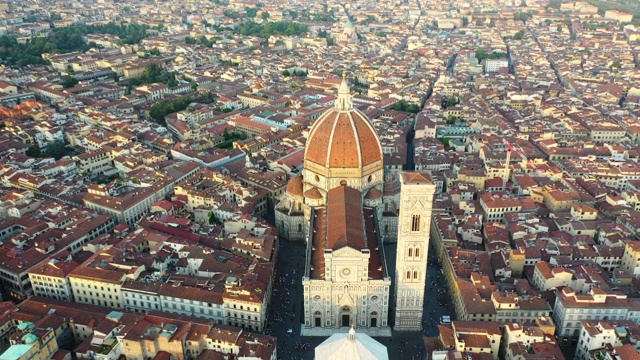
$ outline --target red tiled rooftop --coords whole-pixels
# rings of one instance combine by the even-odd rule
[[[328,191],[327,206],[327,230],[326,247],[332,250],[336,250],[346,246],[359,250],[366,248],[366,239],[363,218],[361,198],[360,192],[356,189],[343,185]]]

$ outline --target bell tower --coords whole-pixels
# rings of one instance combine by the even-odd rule
[[[428,174],[413,172],[402,172],[400,176],[400,211],[398,221],[398,229],[395,282],[395,317],[394,330],[399,331],[420,331],[423,314],[423,305],[427,271],[427,261],[433,200],[436,187]]]

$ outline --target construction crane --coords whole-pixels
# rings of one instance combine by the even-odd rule
[[[506,190],[506,187],[510,172],[510,163],[511,153],[513,150],[513,143],[512,143],[505,139],[502,141],[508,145],[506,157],[505,166],[502,178],[503,178],[502,189],[503,191]]]
[[[526,173],[527,168],[531,167],[535,170],[539,170],[539,166],[527,158],[525,154],[514,144],[503,138],[503,143],[507,144],[508,148],[507,149],[506,160],[503,178],[503,190],[507,189],[506,188],[506,184],[508,180],[510,172],[510,167],[511,153],[514,152],[523,160],[523,167]]]
[[[505,165],[503,175],[503,180],[502,189],[506,191],[506,186],[510,173],[510,167],[511,153],[514,152],[521,158],[526,166],[529,161],[525,155],[517,148],[516,148],[515,144],[503,138],[503,143],[507,144],[507,151]]]

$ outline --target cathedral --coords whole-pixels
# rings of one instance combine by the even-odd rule
[[[304,314],[303,335],[321,334],[321,331],[355,326],[364,331],[379,335],[390,329],[390,303],[394,304],[394,330],[421,330],[422,309],[426,276],[431,210],[435,186],[427,174],[402,172],[397,178],[385,177],[382,150],[376,130],[366,115],[354,107],[346,78],[343,78],[334,107],[326,111],[312,126],[307,141],[302,173],[290,179],[285,192],[276,206],[276,223],[282,236],[290,240],[305,241],[307,245],[306,262],[302,280],[304,291]],[[389,224],[397,226],[392,233],[397,246],[395,277],[393,281],[385,257],[383,242],[390,240]],[[399,184],[399,196],[388,190],[389,184]],[[389,298],[394,285],[395,299]],[[394,212],[389,211],[390,206],[398,209]]]
[[[354,24],[348,19],[344,25],[342,33],[337,34],[336,40],[339,44],[358,43],[358,36],[356,32]]]

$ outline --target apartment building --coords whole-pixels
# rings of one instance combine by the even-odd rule
[[[138,279],[136,280],[128,280],[124,282],[121,288],[124,307],[127,310],[138,312],[162,311],[159,292],[162,285],[162,283],[158,281],[143,279]]]
[[[484,63],[484,69],[486,73],[496,72],[500,71],[500,69],[504,68],[508,68],[509,62],[507,58],[501,58],[497,59],[486,59]]]
[[[163,199],[168,195],[173,192],[174,181],[171,177],[161,176],[154,181],[152,185],[145,187],[137,187],[132,189],[121,196],[113,196],[104,191],[103,192],[93,191],[84,196],[83,201],[86,207],[112,215],[119,223],[125,223],[131,225],[135,224],[144,214],[148,212],[152,204]]]
[[[621,267],[630,274],[636,278],[640,278],[640,241],[627,241],[622,259]]]
[[[122,286],[126,280],[133,280],[137,279],[141,272],[145,270],[145,265],[138,265],[138,262],[128,258],[123,250],[115,248],[102,249],[93,255],[86,261],[69,274],[69,278],[74,298],[76,302],[80,303],[104,306],[116,309],[120,309],[124,308],[124,303],[122,295]]]
[[[490,354],[495,359],[499,359],[499,349],[502,338],[502,334],[499,324],[492,322],[458,321],[453,321],[451,325],[438,325],[440,333],[439,339],[446,349],[477,354]]]
[[[580,295],[570,288],[566,287],[557,293],[553,314],[553,318],[558,327],[557,333],[559,337],[568,338],[578,338],[582,327],[581,320],[626,320],[631,306],[629,300],[626,295],[609,293],[597,288],[592,288],[589,294],[584,295]]]
[[[553,335],[553,331],[549,332],[544,327],[523,324],[521,323],[509,323],[504,326],[504,335],[503,342],[504,354],[503,358],[506,360],[529,359],[565,359],[555,337]]]
[[[33,290],[33,295],[38,296],[67,301],[74,301],[70,281],[68,275],[80,265],[76,261],[72,260],[70,254],[66,256],[60,256],[52,258],[35,266],[28,271],[29,277]]]
[[[559,288],[563,286],[569,286],[573,289],[577,289],[580,293],[584,285],[584,279],[578,279],[574,278],[574,272],[570,269],[559,267],[552,267],[548,262],[542,261],[535,264],[532,284],[537,288],[542,291]]]
[[[578,203],[580,200],[580,194],[575,191],[565,191],[557,189],[549,191],[544,196],[545,200],[545,204],[550,210],[554,212],[569,211],[573,205]]]
[[[278,130],[278,127],[268,125],[254,120],[245,116],[241,116],[234,119],[229,120],[229,124],[234,126],[235,130],[243,133],[250,137],[258,136],[259,135],[270,132],[274,132]]]
[[[575,360],[590,360],[595,357],[597,359],[602,358],[600,354],[604,355],[608,348],[614,348],[622,346],[624,344],[630,344],[635,350],[637,359],[640,349],[640,325],[635,322],[627,320],[605,320],[597,321],[581,320],[582,329],[578,341],[575,356]]]
[[[490,295],[496,312],[496,322],[503,324],[515,322],[518,323],[533,323],[538,317],[550,317],[552,310],[546,300],[539,296],[525,295],[519,295],[515,293],[495,291]]]
[[[166,312],[209,319],[218,324],[228,324],[224,321],[222,293],[219,287],[216,292],[215,287],[210,287],[184,286],[178,283],[177,285],[169,284],[163,284],[158,291],[161,309]]]
[[[268,104],[270,100],[267,98],[261,97],[256,95],[244,93],[240,94],[238,94],[237,97],[242,103],[244,107],[252,108]]]
[[[457,295],[453,295],[456,318],[463,321],[496,321],[496,309],[491,298],[492,291],[496,290],[496,286],[491,284],[491,282],[487,276],[482,276],[474,272],[470,281],[466,279],[456,279]]]
[[[513,198],[506,196],[502,196],[490,193],[487,193],[480,196],[480,204],[484,212],[486,221],[503,221],[505,213],[520,212],[522,209],[522,204],[520,199]]]
[[[148,314],[125,313],[103,307],[35,297],[31,297],[18,305],[7,303],[0,304],[0,331],[3,337],[9,339],[10,345],[0,358],[10,360],[32,360],[68,359],[71,355],[66,351],[58,351],[58,344],[70,343],[79,345],[73,347],[75,358],[82,359],[109,360],[123,358],[139,360],[154,359],[221,359],[229,357],[240,360],[274,360],[278,359],[276,338],[246,331],[240,328],[214,324],[210,320],[159,312]]]
[[[458,242],[458,236],[452,218],[447,215],[441,214],[434,214],[432,217],[432,225],[430,229],[430,240],[434,245],[439,259],[444,255],[444,247],[450,247],[457,246]]]
[[[111,231],[114,225],[113,217],[106,215],[99,215],[93,212],[75,210],[64,218],[64,223],[56,224],[60,228],[65,228],[65,236],[61,236],[60,230],[48,229],[46,224],[41,223],[33,227],[18,226],[20,233],[13,235],[11,241],[18,245],[9,251],[0,252],[0,279],[8,297],[17,300],[22,300],[33,293],[32,285],[28,271],[33,267],[38,265],[52,257],[57,257],[57,254],[69,252],[76,253],[81,250],[83,245],[100,235]],[[52,238],[58,241],[51,242]]]
[[[77,167],[80,173],[90,175],[97,174],[111,166],[113,160],[111,149],[110,147],[103,147],[103,148],[92,151],[82,153],[75,156],[73,158],[77,163]]]

